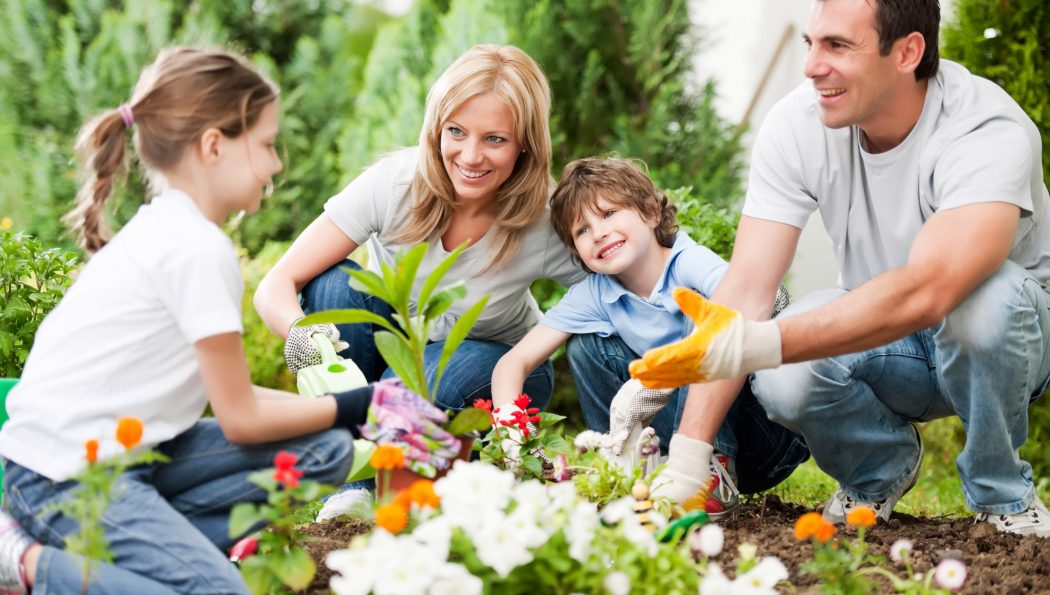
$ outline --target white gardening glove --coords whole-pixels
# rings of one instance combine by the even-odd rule
[[[602,446],[618,457],[624,455],[625,447],[633,447],[637,444],[643,429],[649,426],[656,414],[666,406],[673,389],[647,389],[637,379],[629,379],[617,392],[610,405],[610,431],[603,437]]]
[[[312,339],[314,334],[321,334],[327,337],[332,343],[334,348],[337,353],[349,347],[348,343],[341,341],[339,332],[335,325],[330,323],[313,325],[297,326],[298,322],[305,317],[300,317],[293,322],[289,330],[284,349],[284,355],[288,368],[294,374],[298,374],[299,370],[323,363],[323,358]]]
[[[782,363],[781,340],[778,324],[772,320],[759,322],[747,320],[739,312],[707,300],[694,291],[683,288],[675,288],[674,297],[681,309],[696,324],[693,334],[677,342],[647,351],[642,358],[631,363],[630,368],[632,377],[639,379],[644,386],[651,388],[672,388],[694,383],[726,378],[735,378],[757,370],[777,367]]]
[[[697,508],[701,508],[705,505],[710,487],[710,476],[709,465],[713,452],[713,446],[703,441],[687,437],[681,434],[676,434],[672,437],[669,447],[669,458],[663,471],[653,481],[652,496],[669,498],[689,510]]]

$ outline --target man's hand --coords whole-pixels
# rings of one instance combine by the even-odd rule
[[[685,507],[687,511],[705,506],[710,486],[709,464],[714,448],[708,443],[687,437],[681,434],[676,434],[672,437],[669,447],[669,456],[665,469],[653,480],[653,496],[668,498]]]
[[[645,388],[637,379],[631,379],[624,384],[613,398],[610,407],[610,429],[603,442],[603,447],[608,449],[616,456],[622,456],[625,446],[635,447],[641,435],[642,430],[648,426],[657,413],[665,407],[673,390],[662,390]]]
[[[776,321],[757,322],[746,320],[739,312],[707,300],[692,290],[676,288],[673,296],[682,310],[695,324],[695,329],[689,337],[668,345],[647,351],[642,358],[631,363],[630,374],[648,388],[672,388],[694,383],[726,378],[734,378],[757,370],[778,367],[782,362],[780,333]]]

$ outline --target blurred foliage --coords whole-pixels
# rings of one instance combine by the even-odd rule
[[[1050,70],[1050,5],[1043,0],[956,0],[953,6],[954,19],[942,29],[942,55],[963,64],[974,73],[994,81],[1021,105],[1040,130],[1043,148],[1044,183],[1050,181]],[[1021,457],[1033,464],[1035,478],[1050,478],[1050,427],[1050,400],[1045,395],[1029,408],[1029,439],[1020,452]],[[966,438],[960,430],[956,438],[960,449]]]
[[[250,363],[250,371],[253,384],[296,392],[295,378],[286,366],[283,351],[284,340],[267,327],[254,309],[252,302],[253,295],[263,277],[273,267],[290,244],[285,242],[270,242],[252,259],[245,250],[241,250],[240,260],[245,289],[242,301],[243,331],[243,341],[246,358]]]

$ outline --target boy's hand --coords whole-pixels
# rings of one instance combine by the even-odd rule
[[[682,310],[696,324],[692,335],[674,343],[647,351],[642,358],[631,363],[630,374],[648,388],[670,388],[717,379],[733,378],[761,369],[778,367],[782,361],[780,330],[775,321],[758,322],[746,320],[739,312],[707,300],[694,291],[679,287],[674,290],[674,298]]]
[[[672,391],[645,388],[637,379],[631,379],[624,384],[613,398],[610,407],[610,429],[602,446],[609,449],[616,456],[622,455],[626,444],[634,447],[641,435],[641,431],[650,424],[655,415],[666,405]]]

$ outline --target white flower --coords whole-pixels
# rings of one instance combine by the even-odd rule
[[[434,487],[435,493],[441,497],[442,511],[452,526],[461,527],[470,533],[477,528],[480,519],[486,516],[490,512],[502,512],[508,507],[515,482],[513,474],[502,471],[494,466],[480,462],[472,462],[456,461],[452,469],[447,476],[435,482]]]
[[[911,553],[914,543],[908,539],[897,539],[890,547],[890,557],[895,562],[902,562]]]
[[[994,28],[989,27],[984,30],[983,34],[985,39],[992,39],[998,37],[998,31]]]
[[[636,515],[630,514],[620,522],[619,529],[625,538],[642,549],[647,552],[649,556],[655,556],[658,550],[658,545],[652,533],[641,524]]]
[[[446,518],[441,516],[437,516],[417,526],[412,533],[412,537],[421,544],[429,549],[435,559],[447,560],[451,542],[452,530]]]
[[[554,516],[560,513],[573,510],[578,499],[573,482],[563,482],[561,483],[546,484],[546,488],[548,496],[548,506],[546,512],[549,515]]]
[[[780,560],[775,557],[764,557],[750,570],[736,579],[734,583],[743,587],[750,593],[776,593],[774,586],[789,576],[787,569]]]
[[[429,595],[480,595],[483,590],[483,582],[480,578],[473,575],[462,565],[451,563],[446,563],[438,570],[437,577],[428,590]]]
[[[724,545],[724,534],[722,530],[718,525],[712,524],[706,524],[692,536],[692,549],[696,550],[708,558],[716,556],[721,553]]]
[[[963,585],[967,577],[967,570],[965,564],[957,559],[949,558],[944,558],[936,567],[934,577],[936,584],[941,587],[952,591],[960,589]]]
[[[538,520],[543,517],[547,516],[549,507],[549,496],[544,484],[536,480],[526,480],[515,485],[512,493],[512,497],[515,503],[515,512],[523,511],[527,511],[527,514]]]
[[[613,571],[603,579],[603,587],[612,595],[628,595],[631,591],[631,583],[630,579],[624,572],[618,571]]]
[[[633,507],[634,499],[628,496],[611,502],[604,507],[602,511],[602,520],[609,525],[614,525],[619,523],[624,519],[633,515]]]
[[[717,563],[712,562],[707,565],[705,574],[700,584],[699,589],[700,595],[729,595],[733,590],[733,584],[725,575]]]
[[[533,554],[525,547],[515,532],[515,528],[503,518],[491,516],[472,537],[479,559],[498,573],[501,577],[505,577],[518,566],[532,562]]]
[[[330,590],[339,595],[365,595],[371,591],[375,580],[374,571],[375,567],[369,550],[363,549],[343,549],[331,551],[326,557],[325,562],[328,567],[340,574],[331,576],[330,583]]]
[[[751,560],[755,558],[757,553],[757,546],[747,543],[741,543],[737,548],[739,557],[741,561]]]
[[[588,502],[579,502],[570,516],[569,523],[565,530],[565,536],[569,545],[569,556],[583,564],[589,557],[595,530],[599,524],[599,517],[595,504]]]
[[[511,514],[506,517],[506,523],[517,536],[518,540],[527,548],[536,548],[546,543],[550,534],[538,524],[533,511],[527,508],[517,508]]]
[[[597,449],[601,446],[602,434],[595,431],[587,430],[578,434],[574,440],[574,444],[580,452],[584,452]]]

